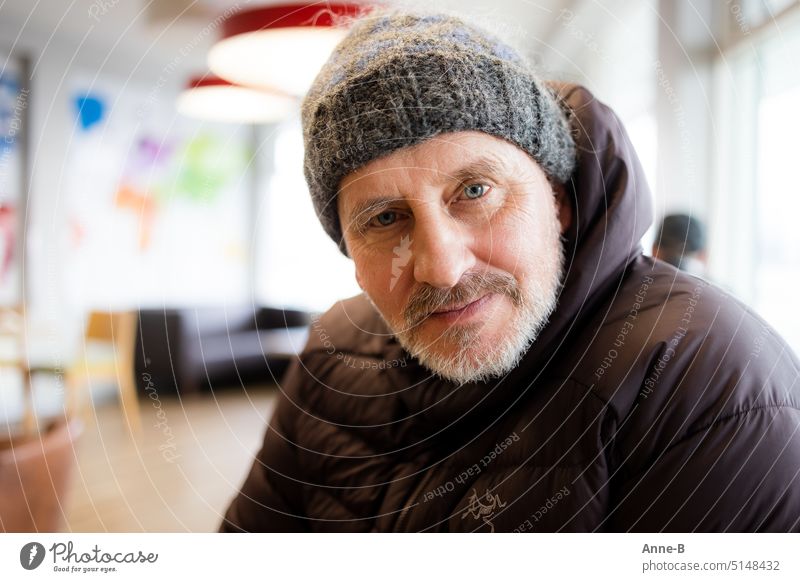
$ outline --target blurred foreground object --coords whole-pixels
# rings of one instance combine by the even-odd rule
[[[0,529],[5,532],[52,532],[59,531],[64,515],[64,498],[72,470],[77,457],[73,446],[83,430],[83,424],[77,419],[69,420],[61,419],[54,422],[37,436],[22,436],[11,439],[0,439]]]

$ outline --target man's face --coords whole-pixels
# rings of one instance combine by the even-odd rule
[[[485,380],[505,374],[517,365],[555,307],[563,266],[563,252],[560,237],[571,221],[571,208],[560,193],[556,193],[538,164],[529,155],[511,143],[484,133],[471,131],[444,134],[369,163],[342,179],[337,205],[347,247],[355,263],[357,281],[406,350],[430,370],[457,383]]]

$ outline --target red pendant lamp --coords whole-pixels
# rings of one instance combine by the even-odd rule
[[[208,58],[209,67],[213,73],[230,82],[251,87],[274,88],[292,95],[303,95],[336,45],[347,34],[342,22],[364,13],[369,8],[363,4],[318,2],[310,4],[286,4],[254,7],[237,12],[226,19],[222,27],[222,37],[210,50]]]
[[[263,90],[241,86],[213,76],[208,75],[191,79],[186,88],[178,97],[177,106],[179,113],[189,117],[203,120],[233,123],[271,123],[280,121],[290,116],[296,109],[298,100],[294,97],[271,90]]]

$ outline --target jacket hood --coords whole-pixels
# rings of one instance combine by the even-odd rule
[[[640,240],[652,223],[652,205],[650,191],[642,168],[629,137],[617,115],[583,87],[569,84],[551,84],[569,115],[578,154],[577,168],[569,184],[568,192],[573,206],[573,223],[565,238],[566,264],[564,281],[556,309],[528,355],[539,361],[542,352],[555,352],[566,340],[577,323],[614,292],[624,275],[625,267],[642,252]]]

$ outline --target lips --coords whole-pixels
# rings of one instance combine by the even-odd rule
[[[462,321],[477,313],[495,294],[490,292],[468,303],[459,305],[444,307],[430,314],[430,318],[449,323],[453,323],[457,321]]]
[[[453,306],[442,308],[432,313],[434,315],[438,315],[460,311],[462,310],[483,298],[482,297],[457,306]]]

